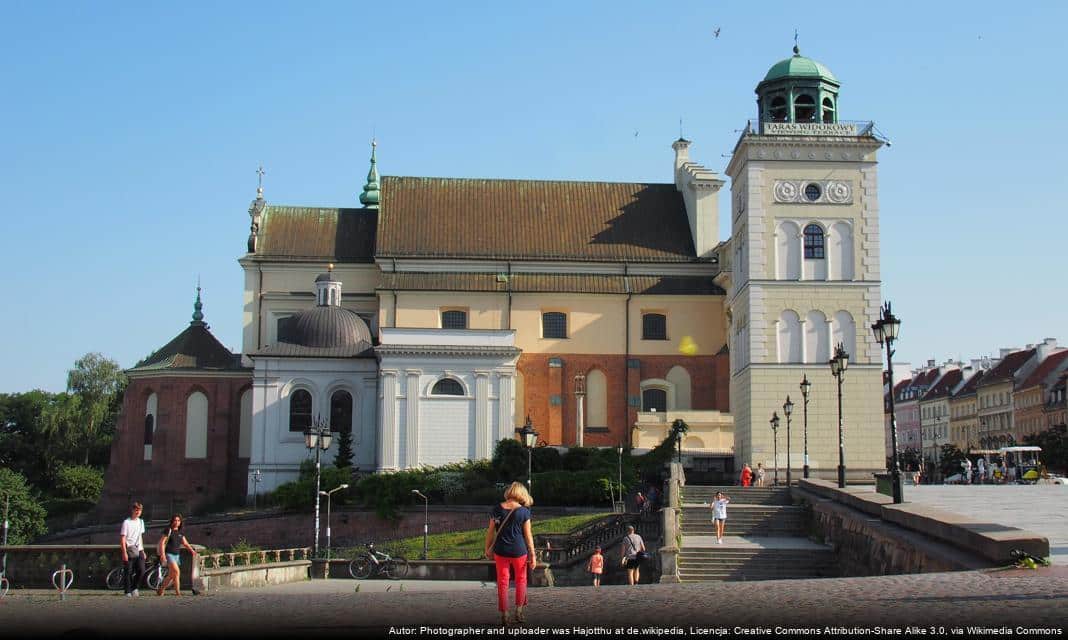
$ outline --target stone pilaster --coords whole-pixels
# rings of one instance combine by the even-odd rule
[[[418,418],[419,412],[418,404],[419,400],[419,385],[421,370],[406,370],[406,425],[405,429],[406,447],[406,454],[405,467],[412,468],[419,466],[419,422]]]
[[[398,444],[398,435],[396,411],[397,399],[397,371],[382,370],[380,374],[381,378],[381,407],[380,414],[381,436],[379,443],[379,470],[396,470],[398,466],[397,454]]]

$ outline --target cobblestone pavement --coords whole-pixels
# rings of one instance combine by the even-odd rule
[[[773,629],[777,626],[833,627],[950,627],[972,625],[1063,629],[1068,609],[1068,569],[1059,566],[1032,571],[987,571],[837,579],[601,587],[545,588],[530,591],[527,626],[508,630],[515,635],[605,635],[617,628],[655,626],[679,634],[724,627],[728,636],[735,626]],[[420,626],[468,627],[468,634],[489,635],[498,630],[493,588],[434,591],[354,592],[355,581],[338,580],[289,585],[195,597],[147,596],[131,600],[114,593],[75,596],[62,603],[53,595],[14,593],[0,603],[0,634],[68,635],[83,638],[123,635],[140,637],[224,635],[230,637],[386,636],[391,626],[419,630]]]
[[[1068,486],[1053,485],[905,485],[903,494],[906,501],[927,505],[974,518],[983,522],[991,522],[1026,529],[1047,537],[1050,543],[1051,559],[1055,564],[1068,565]]]

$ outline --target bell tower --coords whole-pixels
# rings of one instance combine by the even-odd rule
[[[838,386],[828,364],[839,343],[850,355],[842,386],[842,425],[844,462],[849,480],[872,481],[871,473],[885,469],[881,353],[870,331],[880,304],[879,239],[876,152],[884,143],[874,136],[871,122],[847,122],[839,119],[839,82],[826,66],[801,55],[796,45],[792,56],[773,65],[757,87],[758,120],[749,122],[737,143],[728,170],[732,192],[731,281],[727,297],[730,321],[731,405],[735,423],[735,466],[762,463],[768,470],[775,467],[773,432],[769,423],[774,411],[781,415],[788,395],[794,403],[789,457],[795,481],[803,475],[805,435],[801,383],[804,377],[811,382],[807,412],[807,447],[811,476],[834,481],[839,463]],[[787,463],[786,430],[779,428],[778,467],[784,471]]]

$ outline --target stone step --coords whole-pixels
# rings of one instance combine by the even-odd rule
[[[780,572],[776,573],[750,572],[741,571],[686,573],[680,569],[679,580],[684,583],[727,581],[765,581],[799,579],[829,578],[837,575],[832,571],[817,574]]]
[[[732,547],[724,545],[708,548],[682,548],[679,553],[679,560],[710,560],[729,559],[766,560],[770,562],[797,561],[810,561],[829,562],[834,560],[834,552],[830,550],[813,551],[800,549],[756,549]]]

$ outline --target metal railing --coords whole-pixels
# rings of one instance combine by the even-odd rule
[[[817,121],[793,123],[783,121],[777,122],[767,122],[761,123],[759,119],[748,119],[741,135],[806,135],[815,136],[822,135],[835,137],[846,136],[853,136],[857,137],[874,136],[875,132],[875,122],[868,120],[840,120],[834,123],[825,123]],[[803,133],[769,132],[768,129],[774,129],[776,125],[787,125],[787,128],[796,128],[801,131],[808,130]],[[818,133],[822,129],[833,127],[842,131],[836,132]]]
[[[573,532],[558,534],[539,534],[535,536],[535,545],[542,561],[556,565],[582,561],[590,555],[595,547],[599,546],[607,553],[611,547],[620,544],[627,531],[627,527],[633,525],[639,534],[650,539],[661,536],[659,519],[652,517],[644,517],[639,514],[617,514],[599,519]]]

